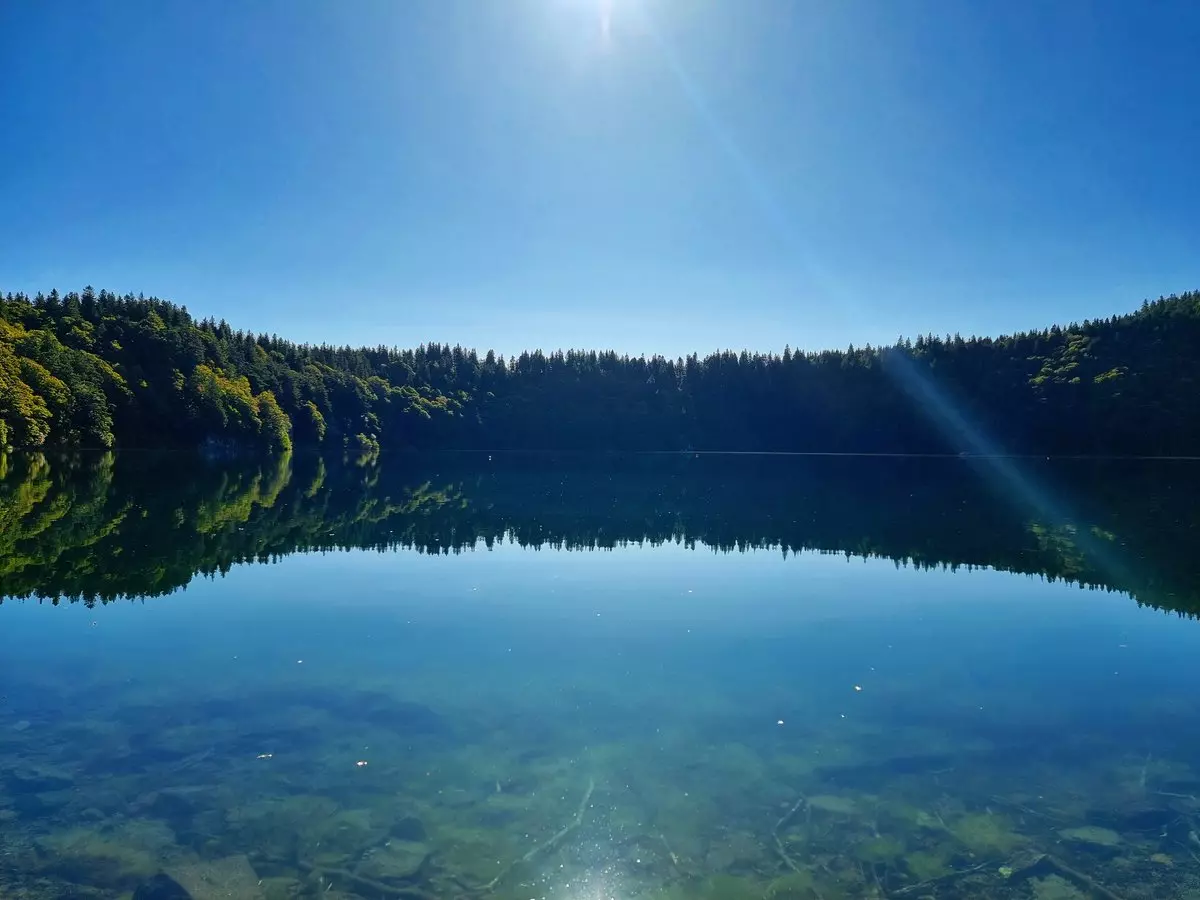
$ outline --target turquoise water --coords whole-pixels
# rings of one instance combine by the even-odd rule
[[[0,575],[0,823],[0,897],[151,897],[165,875],[193,897],[626,898],[1200,898],[1200,693],[1195,689],[1200,627],[1189,615],[1188,502],[1197,473],[1187,469],[1023,469],[1046,502],[1041,510],[958,462],[725,462],[413,460],[362,467],[310,460],[251,466],[131,457],[9,460],[0,483]]]

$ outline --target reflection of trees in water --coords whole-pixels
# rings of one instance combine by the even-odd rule
[[[360,466],[304,454],[254,462],[205,461],[180,454],[105,453],[50,458],[34,453],[0,458],[0,596],[105,601],[124,596],[160,596],[187,584],[194,576],[226,573],[232,565],[309,550],[403,548],[442,554],[500,542],[578,549],[672,542],[730,552],[769,548],[787,554],[809,550],[888,559],[915,567],[989,567],[1128,592],[1144,603],[1195,614],[1200,597],[1179,587],[1196,583],[1188,540],[1197,481],[1184,463],[1046,464],[1038,476],[1073,503],[1071,520],[1048,521],[1010,503],[966,462],[951,460],[656,456],[551,458],[547,457],[416,456]]]

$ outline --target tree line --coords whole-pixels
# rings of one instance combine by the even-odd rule
[[[674,359],[620,355],[612,351],[532,351],[509,357],[431,342],[408,349],[300,344],[232,329],[228,322],[194,318],[186,308],[162,300],[86,289],[79,293],[0,296],[0,446],[167,447],[213,445],[285,451],[294,446],[350,447],[363,454],[386,448],[486,450],[686,450],[917,453],[1189,454],[1200,448],[1200,291],[1160,298],[1128,314],[1000,337],[922,336],[882,347],[774,354],[726,351]]]

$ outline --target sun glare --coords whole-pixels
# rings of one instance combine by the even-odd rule
[[[593,27],[602,44],[607,47],[612,37],[614,10],[617,0],[561,0],[559,1],[581,10],[586,19],[591,21],[589,28]]]

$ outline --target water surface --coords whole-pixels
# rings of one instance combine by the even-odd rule
[[[1193,664],[1200,649],[1193,528],[1200,470],[1186,464],[738,457],[534,458],[399,458],[368,466],[305,457],[252,465],[128,453],[121,456],[7,457],[0,482],[0,843],[0,892],[6,897],[122,897],[172,879],[195,897],[622,898],[1200,898],[1200,709]]]

